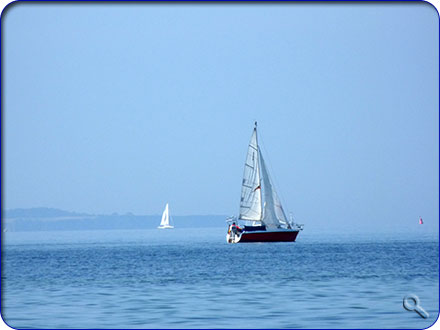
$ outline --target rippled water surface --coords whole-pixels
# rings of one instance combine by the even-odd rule
[[[197,229],[122,231],[4,233],[2,251],[2,316],[9,325],[16,328],[275,328],[425,328],[436,320],[438,309],[438,242],[435,236],[367,235],[313,236],[301,232],[296,243],[248,244],[229,245],[225,243],[225,228]],[[431,314],[426,320],[402,308],[402,298],[409,293],[418,295],[422,307]]]

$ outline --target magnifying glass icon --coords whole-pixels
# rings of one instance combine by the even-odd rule
[[[405,296],[403,300],[403,307],[408,311],[413,311],[417,312],[420,316],[424,318],[428,318],[429,314],[420,306],[420,302],[419,298],[415,295],[414,294],[410,294],[406,296]]]

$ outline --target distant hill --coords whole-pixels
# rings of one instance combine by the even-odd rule
[[[89,214],[66,211],[54,208],[39,207],[37,208],[19,208],[7,210],[3,211],[3,217],[8,218],[42,218],[65,217],[88,216]]]
[[[116,214],[108,215],[96,215],[81,213],[71,212],[53,208],[31,208],[27,209],[13,209],[4,211],[2,219],[3,228],[5,228],[9,231],[41,231],[64,230],[98,230],[121,229],[147,229],[156,228],[160,222],[160,215],[135,215],[129,212],[123,215]],[[225,220],[227,216],[219,215],[194,215],[192,216],[172,216],[172,222],[176,228],[192,228],[215,227],[221,227],[226,225]]]

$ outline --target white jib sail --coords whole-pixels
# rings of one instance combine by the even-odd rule
[[[160,226],[169,226],[169,210],[168,203],[167,203],[164,211],[162,215],[162,217],[161,221]]]
[[[265,203],[264,206],[264,210],[263,221],[266,226],[270,228],[290,227],[280,201],[271,181],[269,175],[266,165],[260,151],[260,159],[261,163],[263,188],[264,198]]]
[[[246,160],[243,177],[241,194],[239,219],[254,221],[261,221],[262,216],[261,188],[259,162],[259,154],[256,129],[255,127],[249,144]]]

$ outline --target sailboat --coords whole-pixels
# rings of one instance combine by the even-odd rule
[[[168,203],[167,203],[164,211],[163,212],[161,222],[159,226],[157,227],[160,229],[171,229],[175,227],[170,225],[169,207]]]
[[[258,144],[257,133],[257,124],[255,121],[255,125],[248,148],[244,170],[241,193],[240,208],[238,220],[246,222],[243,228],[236,227],[234,222],[229,227],[226,239],[228,243],[269,242],[294,242],[299,232],[303,229],[303,225],[294,224],[292,220],[288,221],[277,194],[270,178],[267,167]]]

